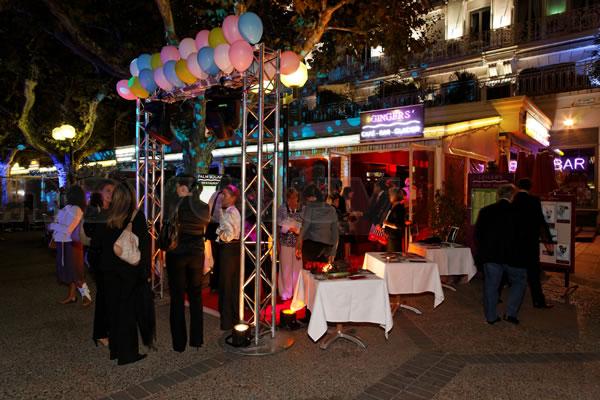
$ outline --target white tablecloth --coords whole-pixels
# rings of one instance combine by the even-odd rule
[[[373,272],[378,276],[384,278],[386,282],[389,294],[416,294],[426,292],[430,292],[434,294],[434,308],[443,302],[444,298],[440,276],[437,264],[430,262],[386,262],[385,258],[379,253],[366,253],[363,266],[363,269],[367,269]]]
[[[327,322],[339,323],[352,322],[363,322],[379,324],[384,328],[386,337],[393,326],[393,322],[387,289],[384,280],[374,276],[358,280],[343,279],[327,280],[320,281],[314,278],[310,271],[303,270],[298,279],[291,307],[293,309],[300,309],[306,305],[311,312],[311,316],[308,328],[308,334],[315,342],[327,332]]]
[[[432,247],[416,243],[411,243],[409,247],[409,252],[418,254],[436,263],[439,269],[440,275],[467,275],[469,281],[474,277],[477,272],[472,254],[470,248],[466,247],[443,247],[439,248],[431,246]]]

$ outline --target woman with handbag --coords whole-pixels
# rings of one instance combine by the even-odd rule
[[[208,205],[200,200],[201,184],[190,175],[181,175],[176,178],[176,190],[179,200],[177,207],[169,223],[173,223],[177,233],[167,252],[166,258],[170,295],[170,324],[173,350],[177,352],[184,352],[187,343],[185,312],[185,294],[187,293],[189,302],[190,322],[189,343],[190,347],[201,347],[203,343],[203,324],[202,285],[204,266],[205,230],[210,219]]]
[[[387,240],[387,252],[403,252],[403,246],[406,212],[403,202],[404,196],[404,191],[396,186],[388,190],[390,202],[392,206],[387,215],[383,223],[384,230],[388,237]]]
[[[85,194],[82,188],[78,186],[72,186],[68,189],[66,205],[58,212],[54,222],[49,226],[53,233],[53,239],[56,245],[57,250],[56,254],[57,276],[59,282],[69,286],[67,297],[59,303],[70,304],[77,301],[76,290],[78,289],[82,298],[82,302],[84,306],[89,306],[92,302],[89,290],[84,280],[83,249],[79,234],[81,227],[81,223],[85,206]]]
[[[216,231],[217,236],[219,265],[220,269],[219,278],[219,296],[220,330],[231,330],[235,324],[239,323],[240,267],[240,238],[242,225],[241,216],[235,205],[239,196],[239,191],[234,185],[229,185],[222,189],[222,211],[220,219],[219,226]]]
[[[141,311],[149,307],[140,307],[139,303],[148,284],[147,279],[150,272],[150,240],[146,218],[143,213],[136,209],[134,196],[130,188],[125,183],[115,186],[107,216],[106,224],[99,224],[96,234],[100,241],[100,268],[104,276],[104,285],[106,297],[106,305],[109,318],[109,338],[110,360],[118,360],[118,366],[142,360],[147,355],[139,353],[138,340],[138,325],[145,344],[150,346],[154,333],[142,328],[147,327],[153,328],[153,321],[147,321],[153,315],[144,315]]]

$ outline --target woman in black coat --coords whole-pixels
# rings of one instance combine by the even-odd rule
[[[147,355],[139,353],[138,338],[138,326],[145,345],[150,346],[154,337],[154,320],[152,299],[148,294],[149,288],[148,278],[150,271],[150,238],[146,219],[142,212],[137,212],[132,222],[132,232],[138,237],[141,259],[138,265],[134,266],[119,258],[114,251],[114,244],[128,225],[135,210],[135,200],[132,192],[126,184],[120,184],[114,188],[111,205],[108,210],[106,224],[99,224],[97,234],[101,242],[100,250],[101,256],[100,266],[104,276],[104,284],[106,299],[106,305],[109,318],[109,338],[110,360],[117,359],[119,365],[129,364],[143,359]],[[151,304],[139,304],[144,301]]]
[[[402,203],[404,196],[404,190],[395,187],[388,190],[390,202],[392,206],[387,215],[383,223],[383,226],[388,236],[387,252],[403,252],[403,245],[406,214],[406,209]]]

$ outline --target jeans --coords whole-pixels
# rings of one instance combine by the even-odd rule
[[[485,279],[484,286],[484,309],[486,320],[490,322],[494,321],[498,318],[497,307],[500,286],[503,274],[506,273],[510,284],[510,289],[506,307],[506,312],[507,316],[517,318],[518,312],[522,302],[524,293],[527,285],[527,273],[526,269],[517,268],[506,264],[490,263],[483,263]]]

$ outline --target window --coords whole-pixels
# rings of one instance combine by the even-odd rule
[[[490,8],[488,7],[474,11],[470,13],[470,33],[471,37],[481,40],[484,40],[489,37],[488,33],[490,30]]]
[[[566,11],[567,5],[567,1],[565,0],[546,0],[546,15],[548,16],[562,13]]]

